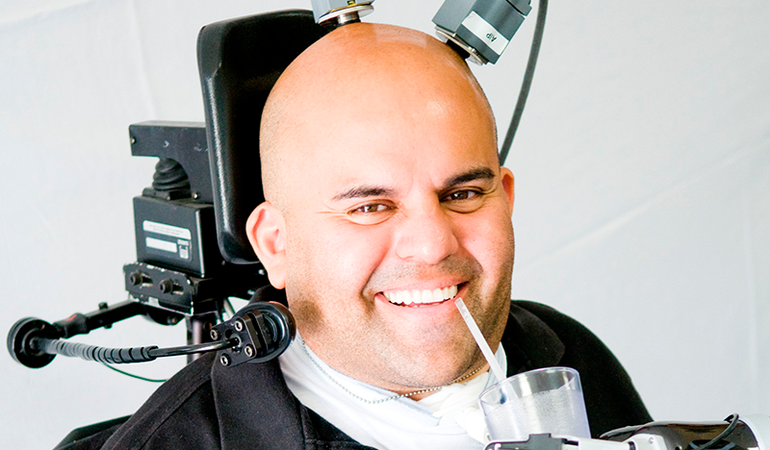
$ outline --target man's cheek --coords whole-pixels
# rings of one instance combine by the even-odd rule
[[[321,308],[315,303],[301,300],[290,302],[289,307],[297,322],[300,333],[307,336],[317,333],[322,332],[326,324],[325,316]]]
[[[363,236],[352,236],[348,239],[344,239],[334,248],[330,252],[328,261],[341,276],[334,276],[340,279],[340,284],[350,288],[361,288],[375,270],[385,260],[387,253],[387,238],[374,233]]]

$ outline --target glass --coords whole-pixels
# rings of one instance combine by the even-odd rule
[[[550,433],[555,436],[591,437],[578,371],[571,368],[563,367],[550,367],[521,373],[508,378],[486,389],[479,397],[479,402],[484,415],[490,439],[494,441],[526,441],[530,434]]]

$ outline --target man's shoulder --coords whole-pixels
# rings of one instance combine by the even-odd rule
[[[537,302],[529,300],[512,300],[511,305],[511,316],[516,318],[519,323],[525,328],[543,328],[544,326],[552,330],[562,341],[566,338],[578,338],[602,343],[595,334],[580,322],[572,317],[550,306]]]
[[[518,309],[522,309],[536,316],[545,322],[563,321],[575,325],[582,326],[578,321],[550,306],[536,301],[528,300],[515,299],[511,301],[512,307],[512,313],[516,313]]]
[[[207,354],[190,363],[157,389],[155,393],[135,412],[129,420],[115,432],[105,444],[104,449],[141,448],[151,446],[155,448],[219,448],[219,435],[213,389],[211,381],[211,370],[215,354]]]
[[[321,448],[366,449],[312,411],[302,406],[286,385],[277,360],[261,363],[245,363],[237,366],[225,367],[217,363],[216,355],[212,353],[189,364],[157,390],[150,398],[105,444],[104,449],[144,448],[161,449],[272,448]]]
[[[552,366],[566,362],[582,362],[586,357],[608,359],[614,362],[614,357],[610,351],[596,335],[579,321],[550,306],[530,300],[512,300],[508,327],[503,343],[506,348],[511,344],[521,349],[528,360],[522,362],[526,368]]]
[[[614,364],[617,362],[613,354],[600,338],[578,320],[550,306],[530,300],[513,300],[511,307],[511,317],[524,335],[528,336],[528,341],[535,343],[548,343],[553,346],[561,346],[560,360],[572,361],[576,359],[581,360],[588,358],[598,363],[597,358],[606,359],[608,363]],[[562,343],[557,345],[556,341]]]
[[[534,366],[559,365],[574,365],[576,369],[590,370],[598,366],[611,366],[613,370],[623,370],[612,352],[595,334],[580,322],[550,306],[529,300],[512,300],[508,334],[508,341],[514,340],[531,359]]]
[[[504,337],[504,347],[508,353],[509,346],[513,349],[511,353],[524,360],[523,367],[519,366],[518,371],[547,366],[565,366],[575,368],[580,374],[586,406],[593,436],[597,436],[607,431],[625,426],[646,423],[651,419],[628,374],[613,353],[595,334],[577,320],[549,306],[537,302],[517,300],[512,302],[509,326]]]

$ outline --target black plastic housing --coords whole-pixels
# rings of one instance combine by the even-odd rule
[[[304,10],[291,10],[226,20],[202,27],[198,37],[198,60],[211,162],[212,178],[218,182],[213,187],[217,234],[220,252],[226,261],[238,264],[250,264],[258,261],[245,234],[246,221],[254,208],[264,201],[259,152],[259,130],[263,107],[270,91],[285,68],[303,51],[329,30],[315,24],[312,12]]]

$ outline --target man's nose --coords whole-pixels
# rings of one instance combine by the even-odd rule
[[[433,207],[426,208],[410,215],[401,222],[396,243],[396,255],[402,259],[429,264],[436,264],[457,251],[459,245],[452,226],[451,219],[438,204]]]

